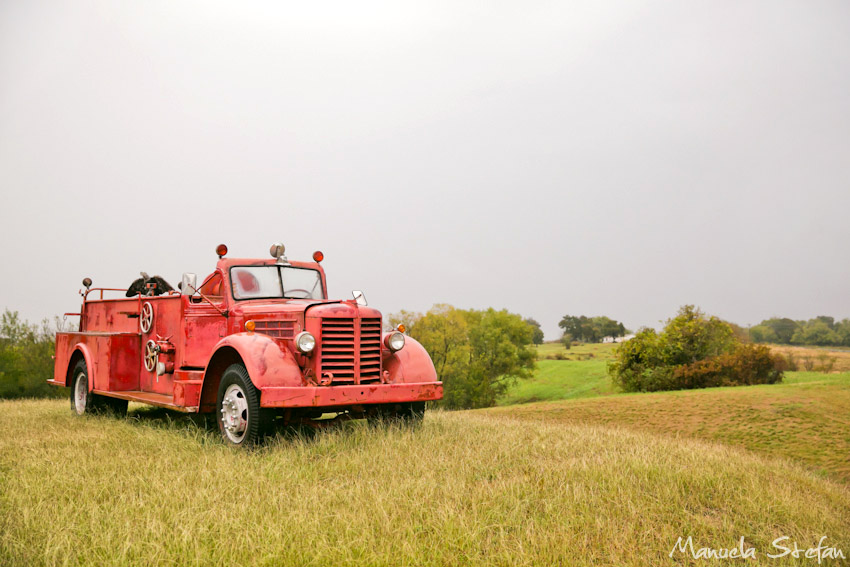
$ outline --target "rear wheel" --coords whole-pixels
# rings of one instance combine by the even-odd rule
[[[256,389],[251,381],[247,371],[242,364],[233,364],[226,369],[223,375],[219,387],[216,409],[217,419],[220,433],[227,444],[240,447],[249,446],[259,443],[271,428],[273,414],[271,412],[260,407],[260,392]]]
[[[83,415],[93,413],[112,413],[121,416],[126,415],[128,402],[124,400],[92,394],[89,390],[88,370],[84,360],[80,360],[75,366],[72,375],[70,398],[71,411],[76,415]]]

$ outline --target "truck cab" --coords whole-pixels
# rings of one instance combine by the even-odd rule
[[[57,332],[55,371],[51,384],[70,387],[71,410],[77,414],[106,410],[124,414],[129,400],[185,412],[214,413],[224,442],[238,446],[255,445],[278,423],[320,426],[332,419],[387,417],[416,421],[424,416],[425,402],[442,398],[442,387],[429,356],[420,344],[403,334],[404,328],[384,330],[381,312],[366,305],[362,292],[355,292],[352,299],[329,299],[321,252],[314,253],[312,262],[288,261],[282,244],[273,244],[270,258],[228,258],[226,246],[220,245],[215,269],[199,283],[195,274],[183,274],[179,292],[153,277],[143,286],[133,284],[130,291],[114,288],[93,288],[86,278],[78,332]],[[125,297],[109,298],[104,295],[125,291]]]

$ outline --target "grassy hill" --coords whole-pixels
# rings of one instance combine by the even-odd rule
[[[516,419],[536,420],[551,423],[577,423],[615,426],[678,437],[685,436],[721,442],[769,455],[789,457],[807,464],[815,470],[850,483],[850,373],[827,375],[812,373],[790,373],[785,384],[641,394],[623,394],[600,398],[528,404],[487,410],[489,415],[507,415]]]
[[[494,412],[431,412],[418,430],[368,426],[358,421],[307,439],[278,437],[266,448],[251,452],[232,451],[187,418],[158,411],[131,409],[131,419],[73,418],[62,401],[0,401],[0,564],[5,565],[449,565],[633,565],[698,564],[702,562],[667,557],[678,537],[692,535],[699,545],[733,547],[742,535],[759,551],[755,565],[785,565],[764,555],[775,538],[788,535],[802,546],[812,546],[825,534],[832,544],[850,551],[850,489],[788,461],[772,459],[717,444],[594,425],[514,419]]]
[[[507,415],[519,419],[614,426],[674,436],[685,436],[720,442],[769,455],[793,458],[806,464],[816,471],[850,483],[850,373],[786,372],[783,384],[647,394],[618,394],[607,374],[606,365],[613,355],[613,345],[585,345],[566,350],[559,343],[538,346],[538,367],[533,378],[515,385],[500,401],[501,408],[489,410],[490,415]],[[823,359],[825,355],[836,360],[834,367],[844,369],[844,352],[813,348],[777,347],[777,351],[785,355],[790,351],[798,361]],[[551,403],[525,403],[544,400]]]

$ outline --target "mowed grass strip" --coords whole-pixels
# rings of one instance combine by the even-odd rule
[[[607,362],[612,359],[615,344],[583,344],[567,349],[560,343],[545,343],[535,347],[538,360],[533,376],[529,379],[518,381],[498,400],[498,405],[509,405],[542,401],[591,397],[613,394],[617,392],[607,373]],[[564,359],[553,359],[557,356]]]
[[[607,372],[607,361],[594,359],[582,361],[538,360],[534,374],[531,378],[517,382],[497,401],[500,406],[552,400],[572,399],[610,395],[617,392]]]
[[[699,560],[667,556],[678,538],[691,535],[699,546],[734,547],[741,536],[759,551],[754,565],[787,565],[765,556],[773,540],[786,535],[804,546],[813,546],[825,534],[830,544],[850,551],[850,492],[846,486],[818,476],[790,461],[766,459],[748,452],[688,439],[677,439],[607,427],[506,419],[479,412],[431,412],[417,430],[354,422],[307,439],[278,437],[264,449],[244,453],[224,447],[216,437],[178,415],[152,420],[158,413],[135,410],[136,419],[73,418],[64,401],[0,401],[0,565],[73,565],[629,565],[704,564]]]
[[[721,442],[766,454],[796,459],[818,471],[850,483],[850,373],[827,375],[809,372],[787,373],[784,384],[611,396],[600,398],[522,405],[484,410],[487,415],[500,416],[529,420],[575,424],[612,425],[637,430],[674,436],[685,436]]]

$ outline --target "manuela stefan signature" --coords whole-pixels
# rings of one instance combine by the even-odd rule
[[[684,539],[680,536],[668,555],[672,558],[677,553],[690,556],[695,559],[754,559],[758,553],[755,547],[747,546],[744,536],[741,536],[737,546],[729,548],[695,547],[691,535]],[[816,559],[819,565],[825,559],[847,559],[842,549],[826,545],[827,536],[822,536],[816,547],[800,548],[796,541],[791,541],[790,537],[784,536],[776,539],[772,542],[772,552],[765,553],[767,557],[772,559],[786,557]]]

